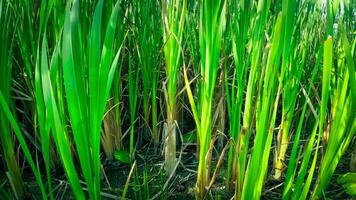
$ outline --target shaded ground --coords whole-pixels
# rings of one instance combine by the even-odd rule
[[[164,172],[163,163],[164,157],[159,153],[155,152],[153,148],[144,148],[138,151],[136,155],[137,165],[137,169],[131,178],[127,194],[127,199],[157,199],[161,200],[166,199],[194,199],[194,187],[196,179],[196,169],[198,165],[195,154],[195,146],[189,146],[182,153],[182,158],[175,175],[166,183],[167,178]],[[119,161],[103,162],[105,174],[102,177],[102,185],[101,187],[103,199],[113,199],[121,197],[130,169],[129,165],[121,163]],[[336,181],[338,176],[349,171],[350,167],[350,159],[351,152],[350,148],[340,162],[322,199],[353,199],[347,195]],[[57,196],[54,197],[57,199],[73,199],[70,188],[65,178],[63,171],[58,171],[52,175],[53,179],[53,187]],[[219,169],[219,174],[210,192],[208,199],[231,199],[233,193],[226,192],[224,184],[224,169]],[[281,199],[283,188],[282,182],[272,180],[270,177],[266,177],[267,181],[264,185],[262,199]],[[33,199],[41,199],[37,184],[31,172],[26,168],[24,172],[24,179],[29,189]],[[8,184],[5,177],[0,177],[0,186]],[[215,166],[217,159],[218,151],[215,151],[213,165]],[[0,192],[0,200],[4,198]],[[224,160],[225,165],[228,160]]]

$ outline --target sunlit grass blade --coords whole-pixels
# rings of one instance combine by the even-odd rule
[[[356,96],[356,91],[351,89],[356,89],[355,74],[355,67],[347,37],[345,32],[342,28],[342,41],[345,53],[346,63],[339,63],[339,71],[343,74],[342,79],[339,76],[335,77],[337,86],[331,92],[331,122],[330,129],[327,129],[328,133],[328,143],[322,160],[320,164],[320,169],[316,186],[313,192],[312,198],[317,199],[328,184],[342,156],[355,134],[356,128],[356,123],[355,116],[356,106],[354,97]],[[327,51],[332,51],[332,47],[328,46]],[[323,55],[327,57],[331,55]]]
[[[277,138],[277,149],[274,162],[275,168],[274,178],[278,180],[281,178],[282,172],[283,170],[285,153],[286,153],[289,141],[289,136],[290,128],[292,121],[294,113],[294,109],[297,98],[297,93],[299,89],[299,82],[303,71],[301,68],[302,65],[296,63],[295,59],[289,53],[294,53],[297,45],[292,39],[294,30],[296,26],[295,22],[296,14],[296,9],[298,2],[294,0],[290,1],[282,1],[282,37],[283,41],[282,52],[281,74],[279,80],[278,92],[283,90],[282,105],[282,113],[280,129]],[[277,101],[278,101],[280,97],[278,94]],[[297,39],[295,35],[294,41]]]
[[[242,199],[259,199],[260,197],[265,176],[268,165],[268,160],[270,152],[271,143],[273,134],[268,131],[274,127],[275,116],[272,115],[272,110],[274,103],[275,105],[274,98],[277,94],[277,82],[276,80],[279,69],[279,61],[281,54],[281,35],[282,17],[280,13],[276,21],[272,38],[271,47],[269,51],[267,62],[264,70],[263,85],[260,98],[258,99],[256,111],[258,114],[256,117],[256,136],[254,140],[254,146],[245,177],[242,194]]]
[[[185,81],[188,93],[188,98],[192,107],[197,129],[197,134],[199,138],[200,147],[199,148],[199,159],[197,180],[196,189],[196,199],[203,199],[206,193],[205,189],[207,188],[210,182],[210,161],[211,156],[209,152],[209,149],[211,145],[213,112],[212,108],[215,85],[219,66],[221,41],[222,39],[224,29],[226,6],[226,2],[221,0],[208,3],[206,2],[200,2],[199,39],[199,43],[201,59],[201,79],[199,83],[198,103],[196,104],[191,91],[185,68],[184,71]]]
[[[166,122],[163,139],[165,144],[165,164],[167,175],[171,174],[175,165],[176,155],[176,97],[177,93],[179,69],[182,62],[182,43],[183,33],[185,25],[187,4],[187,0],[180,1],[176,0],[171,1],[163,0],[162,3],[162,12],[163,34],[164,51],[166,78],[165,90],[166,106]]]
[[[117,25],[121,21],[119,17],[120,0],[115,4],[105,30],[105,35],[103,44],[99,41],[102,24],[101,20],[102,10],[102,1],[99,1],[96,8],[90,34],[90,47],[102,49],[98,51],[93,49],[90,51],[89,74],[88,81],[86,78],[87,68],[85,64],[86,57],[83,49],[85,46],[85,39],[82,34],[80,22],[79,1],[74,1],[71,9],[68,8],[65,21],[63,35],[63,47],[62,52],[63,62],[64,82],[67,99],[68,109],[75,143],[78,153],[82,171],[88,187],[89,195],[91,199],[98,199],[100,195],[100,130],[106,106],[106,101],[108,97],[114,75],[117,65],[123,37],[120,31],[116,54],[114,48],[114,41],[116,33]]]
[[[84,194],[80,184],[79,180],[71,154],[71,148],[69,139],[65,128],[66,124],[61,117],[55,97],[52,85],[50,78],[50,74],[48,65],[47,52],[47,42],[45,36],[42,43],[40,62],[41,62],[39,72],[41,76],[43,99],[48,115],[48,119],[56,146],[61,160],[65,171],[69,180],[74,196],[78,198],[84,198]],[[56,49],[53,55],[53,60],[59,59],[59,49]],[[56,66],[51,66],[52,69],[56,68]],[[58,64],[58,62],[53,62],[54,64]]]

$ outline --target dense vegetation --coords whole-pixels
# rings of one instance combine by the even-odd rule
[[[126,199],[214,199],[344,199],[356,194],[356,76],[355,69],[356,1],[344,0],[285,0],[281,1],[255,0],[94,0],[0,0],[0,169],[0,199]],[[328,192],[328,188],[334,188],[335,192]]]

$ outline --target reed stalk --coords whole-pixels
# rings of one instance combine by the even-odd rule
[[[182,61],[182,40],[186,17],[187,1],[185,0],[181,1],[177,0],[170,1],[164,0],[162,2],[162,13],[163,33],[164,49],[165,67],[166,77],[165,86],[166,114],[166,120],[163,140],[165,145],[165,163],[166,171],[168,176],[172,173],[175,165],[176,159],[176,103],[179,71]]]

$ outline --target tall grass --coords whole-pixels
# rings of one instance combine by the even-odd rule
[[[74,142],[78,155],[81,167],[87,186],[90,199],[96,199],[100,198],[100,129],[114,73],[118,64],[118,60],[122,41],[121,32],[119,32],[118,43],[114,47],[114,41],[117,24],[121,22],[119,16],[120,4],[116,3],[107,26],[105,30],[104,41],[101,43],[102,23],[103,1],[99,1],[95,10],[93,21],[89,36],[88,45],[89,47],[88,58],[83,49],[86,41],[82,35],[79,19],[79,1],[74,1],[71,10],[69,6],[67,9],[63,32],[62,47],[60,53],[60,44],[58,43],[51,60],[51,68],[48,67],[46,35],[44,38],[41,53],[41,63],[39,73],[41,74],[42,90],[45,107],[48,113],[48,119],[57,148],[66,173],[71,185],[73,193],[76,197],[80,199],[85,197],[74,164],[74,160],[71,156],[70,137],[66,128],[66,115],[60,111],[58,106],[62,97],[56,97],[55,85],[59,83],[52,80],[50,74],[57,74],[59,66],[63,66],[64,86],[66,94],[66,103],[73,133]],[[88,73],[88,78],[84,75]],[[116,52],[114,48],[118,49]]]
[[[120,50],[115,53],[114,46],[115,33],[117,28],[117,23],[121,23],[121,18],[119,15],[120,5],[118,1],[112,11],[110,18],[106,26],[103,43],[101,40],[103,7],[103,1],[99,1],[96,7],[88,41],[89,50],[88,61],[88,68],[85,67],[84,38],[80,35],[82,34],[80,24],[79,1],[74,1],[71,9],[67,8],[66,16],[63,33],[63,47],[67,47],[62,49],[64,84],[67,97],[68,112],[70,117],[74,140],[78,153],[82,171],[88,187],[89,195],[91,199],[98,199],[100,195],[100,128],[106,106],[106,101],[108,97],[114,74],[117,67]],[[121,41],[119,39],[116,48],[121,49]],[[88,81],[85,80],[86,69],[88,72]]]
[[[157,127],[158,120],[157,109],[157,95],[160,66],[160,55],[162,30],[155,25],[160,22],[161,17],[159,15],[159,5],[155,2],[151,2],[139,0],[135,6],[137,17],[135,35],[136,35],[139,64],[141,66],[142,78],[143,110],[144,120],[151,134],[154,143],[156,147],[159,145],[159,135]]]
[[[300,1],[292,0],[228,1],[222,0],[198,1],[178,0],[144,1],[99,0],[94,2],[83,0],[62,1],[56,0],[45,1],[0,0],[0,118],[1,157],[4,163],[4,182],[0,184],[0,193],[15,199],[35,198],[56,199],[63,182],[56,177],[62,170],[72,191],[67,193],[77,199],[100,199],[103,195],[114,198],[122,192],[122,198],[157,198],[177,194],[169,192],[169,187],[188,171],[196,176],[195,199],[215,198],[216,193],[223,192],[226,198],[247,199],[275,198],[280,199],[318,199],[330,196],[329,183],[338,177],[340,163],[349,162],[344,157],[352,143],[356,132],[355,111],[356,92],[354,23],[355,3],[351,1]],[[112,173],[129,174],[122,191],[110,187]],[[34,194],[30,178],[22,178],[28,174],[28,165],[42,194]],[[131,171],[127,173],[125,167],[116,168],[119,172],[104,172],[111,164],[120,166],[132,162]],[[160,150],[166,155],[149,155]],[[182,135],[182,143],[176,141],[177,134]],[[101,162],[103,152],[109,162]],[[155,171],[161,166],[165,168],[165,178],[161,170]],[[226,187],[222,192],[218,186],[224,183]],[[189,122],[190,114],[194,120],[195,126]],[[197,147],[196,151],[188,146],[193,144]],[[161,185],[151,188],[158,181]],[[151,152],[151,140],[155,148]],[[177,147],[181,151],[177,159]],[[189,102],[190,108],[184,106]]]
[[[74,196],[78,198],[84,198],[84,194],[79,182],[79,179],[76,171],[71,152],[71,146],[69,137],[66,127],[65,115],[59,111],[59,107],[60,101],[55,97],[55,93],[51,78],[48,64],[47,47],[47,40],[45,35],[41,47],[41,55],[39,56],[38,63],[36,66],[36,93],[38,102],[43,102],[44,108],[48,114],[47,118],[48,124],[48,128],[50,129],[54,139],[59,156],[62,162],[62,164],[72,188]],[[51,67],[53,75],[57,69],[58,71],[59,57],[59,45],[58,45],[52,57]],[[43,149],[44,155],[48,155],[48,149]]]
[[[239,139],[237,148],[239,153],[238,159],[237,174],[237,183],[235,187],[235,190],[239,198],[243,198],[243,193],[244,187],[250,185],[250,187],[255,183],[254,181],[246,186],[247,181],[246,178],[250,176],[247,175],[247,162],[248,164],[247,156],[251,134],[252,130],[253,130],[254,118],[256,118],[257,113],[256,102],[254,101],[254,97],[255,93],[257,93],[256,89],[258,85],[258,77],[261,75],[260,68],[262,49],[264,45],[263,31],[266,23],[268,13],[267,12],[270,6],[270,2],[260,1],[257,5],[257,9],[254,15],[255,24],[251,33],[251,45],[250,56],[251,56],[248,60],[250,63],[250,68],[248,77],[244,109],[244,113],[242,121],[242,126]],[[254,195],[251,190],[246,194]]]
[[[185,73],[186,85],[189,99],[196,124],[200,145],[199,152],[199,160],[196,189],[197,199],[203,199],[206,193],[205,188],[209,186],[210,180],[210,171],[211,151],[209,151],[212,140],[212,124],[213,112],[212,108],[215,85],[219,66],[221,41],[222,39],[224,29],[226,5],[225,1],[211,1],[213,2],[200,1],[200,8],[199,33],[199,41],[201,60],[201,70],[200,68],[201,76],[199,86],[198,102],[196,105]]]
[[[165,144],[165,162],[167,174],[171,174],[175,165],[176,155],[176,103],[178,83],[179,68],[180,68],[182,61],[182,43],[183,33],[185,25],[187,4],[186,0],[181,1],[177,0],[170,1],[166,0],[162,0],[162,13],[163,35],[165,66],[166,76],[165,87],[164,91],[166,100],[166,121],[164,135],[163,139]]]
[[[299,31],[294,29],[298,27],[295,23],[296,19],[296,9],[298,6],[298,1],[283,1],[282,6],[283,23],[282,26],[282,35],[284,42],[283,44],[281,69],[281,73],[279,81],[278,91],[282,93],[282,111],[281,122],[277,138],[277,148],[275,156],[275,170],[274,179],[280,179],[284,166],[283,162],[288,145],[289,141],[288,141],[290,129],[294,114],[296,101],[300,83],[301,76],[303,71],[301,67],[303,63],[297,64],[296,59],[292,53],[295,53],[296,45],[296,36],[293,37],[293,33]]]
[[[139,82],[140,68],[136,66],[137,62],[133,55],[137,55],[137,52],[133,51],[135,52],[130,52],[128,62],[129,67],[128,68],[128,77],[129,97],[130,119],[130,153],[131,161],[133,161],[134,155],[134,151],[136,146],[135,135],[135,126],[137,119],[137,115],[138,99],[137,97],[139,93]],[[133,33],[129,36],[129,45],[131,46],[135,46],[134,40]],[[136,137],[138,138],[142,138],[142,134],[141,137]]]
[[[14,37],[11,32],[15,27],[14,25],[12,9],[2,1],[0,3],[0,26],[2,27],[0,31],[0,41],[2,41],[2,47],[0,51],[0,71],[1,77],[0,86],[0,90],[3,96],[4,100],[8,105],[12,105],[11,98],[12,77],[13,59],[13,55]],[[24,198],[25,193],[20,168],[15,151],[15,147],[13,139],[13,135],[11,127],[8,119],[2,117],[0,124],[0,130],[1,144],[5,162],[6,162],[7,174],[10,183],[16,198],[19,199]],[[0,108],[0,115],[3,116],[5,115],[3,108]]]
[[[312,195],[312,199],[316,199],[321,196],[322,192],[326,187],[327,183],[329,182],[334,171],[343,153],[345,152],[346,148],[350,143],[356,131],[355,113],[355,93],[356,89],[355,74],[355,66],[350,49],[350,46],[344,29],[342,29],[340,42],[341,48],[344,52],[345,58],[343,62],[338,62],[337,66],[332,67],[331,63],[333,59],[332,55],[333,47],[326,41],[324,45],[324,62],[331,64],[331,70],[337,68],[343,78],[339,76],[332,76],[331,79],[336,85],[336,87],[330,91],[331,105],[331,110],[330,123],[322,134],[326,135],[327,145],[320,165],[321,166],[315,188]]]
[[[18,140],[20,146],[23,151],[25,157],[29,164],[31,169],[35,176],[35,179],[40,189],[41,195],[43,199],[47,199],[47,195],[41,176],[40,170],[38,166],[33,159],[29,148],[24,137],[19,125],[18,124],[16,120],[16,119],[11,112],[9,107],[1,91],[0,92],[0,102],[1,106],[4,111],[6,117],[11,125]],[[16,198],[21,198],[21,196],[16,196],[16,193],[15,195]],[[49,193],[51,192],[50,190]]]
[[[248,40],[247,36],[248,32],[248,25],[251,20],[252,11],[251,11],[253,3],[250,1],[244,2],[242,5],[237,2],[232,2],[230,7],[231,9],[231,13],[236,17],[233,17],[230,24],[232,33],[232,48],[235,67],[234,66],[231,73],[228,67],[224,70],[226,79],[225,80],[225,85],[227,109],[229,120],[229,133],[231,142],[230,144],[226,174],[227,188],[236,180],[238,169],[241,170],[240,161],[234,156],[238,151],[239,153],[238,146],[239,139],[243,137],[243,135],[239,137],[240,134],[243,134],[247,130],[241,129],[242,105],[243,107],[244,91],[246,90],[247,74],[249,64],[249,60],[246,60],[246,48]],[[242,183],[242,173],[241,175],[238,181]],[[228,75],[232,73],[232,78]]]

